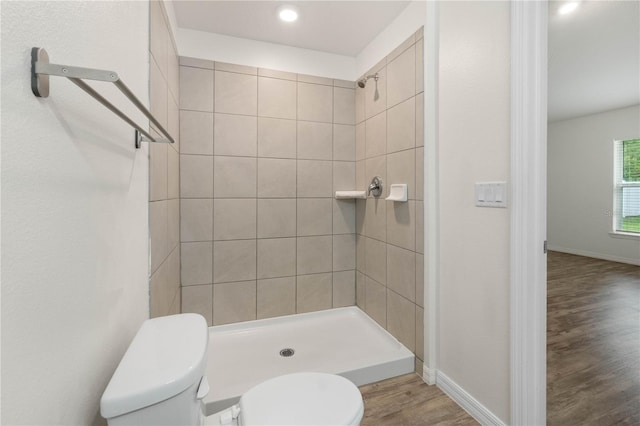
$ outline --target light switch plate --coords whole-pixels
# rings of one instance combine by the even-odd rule
[[[475,185],[475,192],[476,206],[483,207],[506,208],[508,199],[507,188],[507,182],[477,182]]]

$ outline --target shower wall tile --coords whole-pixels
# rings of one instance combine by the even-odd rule
[[[416,96],[416,135],[415,139],[417,148],[418,147],[424,146],[424,93],[422,92]]]
[[[415,303],[415,272],[416,268],[415,263],[415,252],[397,247],[390,244],[387,247],[387,287],[397,293],[409,300]]]
[[[387,292],[387,330],[410,350],[415,352],[415,304],[392,291],[388,289]]]
[[[395,245],[406,249],[415,251],[415,229],[416,225],[415,212],[415,201],[410,201],[402,203],[398,203],[391,201],[386,201],[387,205],[387,221],[386,225],[387,229],[387,243]]]
[[[292,120],[277,119],[258,117],[258,157],[287,158],[296,159],[296,121]]]
[[[387,173],[388,185],[396,183],[407,183],[408,199],[415,200],[415,148],[403,151],[394,153],[387,155]]]
[[[219,284],[213,286],[213,325],[219,325],[256,319],[256,280],[249,281]]]
[[[365,310],[365,275],[357,270],[356,272],[356,304],[360,309]]]
[[[332,135],[333,129],[331,123],[322,123],[303,121],[298,121],[297,130],[297,159],[324,160],[331,160],[333,148],[332,145]]]
[[[367,199],[365,203],[365,214],[364,221],[365,231],[363,235],[383,242],[387,240],[387,213],[388,203],[381,197],[377,199],[373,198]],[[371,176],[375,176],[373,173]]]
[[[183,198],[180,205],[181,237],[181,242],[202,241],[212,241],[213,237],[213,199],[189,199]]]
[[[297,200],[297,236],[328,235],[332,234],[332,199],[328,198],[311,198],[303,199],[301,198]]]
[[[352,89],[355,89],[356,85],[354,81],[334,79],[333,82],[334,87],[340,87]]]
[[[290,159],[282,159],[258,158],[258,198],[296,198],[296,160]]]
[[[214,71],[206,69],[180,66],[180,110],[187,110],[209,112],[213,112],[214,104]]]
[[[356,232],[355,217],[356,202],[349,200],[332,200],[333,208],[333,234],[353,234]]]
[[[274,70],[262,68],[258,68],[258,75],[264,77],[276,78],[286,80],[297,81],[297,74],[284,71]]]
[[[366,116],[365,113],[365,91],[357,87],[356,86],[355,93],[355,121],[357,125],[365,121]]]
[[[297,80],[300,82],[311,83],[321,85],[333,86],[333,80],[329,78],[309,75],[302,74],[298,74],[298,76]]]
[[[257,274],[258,278],[267,278],[293,276],[296,274],[296,238],[276,238],[274,239],[262,239],[258,240],[257,253]]]
[[[356,239],[355,234],[346,234],[342,235],[333,235],[333,271],[337,271],[354,270],[356,266]]]
[[[229,72],[246,74],[253,75],[257,75],[257,68],[249,66],[233,64],[215,61],[215,69],[218,71],[225,71]]]
[[[416,252],[419,253],[424,254],[424,219],[425,221],[424,212],[424,202],[420,201],[416,201]]]
[[[260,319],[295,314],[296,312],[296,277],[286,277],[282,278],[263,279],[257,281],[257,318]]]
[[[215,113],[214,126],[214,154],[217,156],[242,156],[255,157],[257,154],[257,118],[252,116],[247,116]]]
[[[214,211],[213,215],[214,219],[214,240],[223,240],[252,239],[256,238],[257,203],[255,198],[251,199],[222,199],[218,198],[214,200]]]
[[[342,161],[348,161],[353,162],[356,158],[356,141],[355,126],[351,125],[345,125],[333,124],[333,160]]]
[[[366,276],[365,279],[365,312],[380,325],[386,328],[387,320],[387,303],[386,290],[385,286]]]
[[[333,308],[335,308],[355,305],[356,293],[355,270],[348,270],[350,271],[334,272],[333,275]]]
[[[415,47],[416,51],[415,56],[415,63],[416,67],[415,78],[416,76],[415,88],[416,94],[424,91],[424,49],[423,40],[421,39],[415,43]]]
[[[415,95],[415,83],[416,79],[415,74],[416,70],[415,61],[415,49],[411,48],[406,50],[400,55],[388,63],[387,68],[387,106],[391,107]]]
[[[366,274],[379,283],[386,284],[387,267],[387,245],[383,242],[370,238],[365,239],[365,268]]]
[[[257,238],[290,237],[296,236],[296,199],[258,199],[257,204]]]
[[[332,236],[316,236],[312,237],[297,237],[297,274],[312,274],[332,271]]]
[[[424,272],[424,255],[416,253],[416,304],[419,306],[424,307]]]
[[[151,317],[168,315],[180,310],[181,297],[180,290],[180,203],[179,198],[180,162],[179,158],[180,144],[180,116],[178,107],[179,93],[178,82],[179,68],[174,40],[168,26],[164,6],[161,2],[152,2],[149,9],[150,31],[149,51],[150,55],[149,80],[150,94],[150,109],[161,124],[173,137],[175,144],[149,144],[149,228],[150,242],[149,313]],[[151,131],[154,136],[162,136],[154,130],[153,124]]]
[[[257,115],[257,77],[253,75],[225,72],[215,70],[215,112],[222,113],[250,115]]]
[[[364,160],[366,157],[366,123],[363,121],[356,126],[356,161]]]
[[[182,66],[201,68],[213,70],[214,68],[214,63],[213,61],[196,58],[187,57],[181,56],[179,59],[179,64]]]
[[[292,119],[296,119],[297,86],[296,82],[279,79],[260,77],[258,79],[258,115],[262,117],[266,117]]]
[[[415,147],[415,138],[416,134],[415,129],[415,97],[411,98],[389,109],[387,113],[387,153],[392,153],[405,150],[410,149]]]
[[[297,160],[297,197],[333,197],[332,184],[332,161],[301,160]]]
[[[399,56],[405,51],[410,48],[414,48],[414,44],[416,40],[415,38],[415,33],[410,36],[398,46],[390,53],[386,57],[388,63],[392,61]]]
[[[213,155],[214,151],[213,147],[214,133],[214,117],[212,113],[193,111],[183,110],[180,113],[180,132],[181,154]]]
[[[257,162],[255,158],[216,156],[214,158],[214,197],[219,198],[256,198]]]
[[[416,175],[415,194],[415,200],[423,200],[424,196],[424,148],[420,147],[415,150],[415,171]]]
[[[252,280],[256,280],[256,266],[257,262],[256,249],[256,240],[236,240],[232,241],[215,241],[213,244],[213,284],[226,282]]]
[[[339,124],[344,124],[355,125],[355,89],[334,87],[333,96],[333,122]]]
[[[416,357],[420,360],[424,360],[424,308],[416,306],[416,315],[415,328],[416,332],[415,343],[415,353]]]
[[[377,84],[373,78],[368,80],[364,89],[358,89],[364,91],[365,112],[366,120],[382,112],[386,111],[387,107],[387,70],[386,66],[384,66],[377,71],[379,78]],[[375,74],[376,71],[372,70],[366,74]],[[376,89],[377,91],[377,98],[376,95]]]
[[[329,86],[325,86],[317,84],[298,83],[297,118],[299,120],[332,123],[333,113],[333,88]]]
[[[354,162],[341,162],[333,161],[333,191],[344,190],[350,190],[355,188],[356,178],[356,166]]]
[[[180,192],[183,198],[213,198],[213,157],[200,155],[180,155],[181,166],[180,185],[181,185]]]
[[[206,285],[202,285],[182,287],[182,313],[196,313],[202,315],[206,320],[209,326],[214,325],[213,320],[213,286],[210,284]]]
[[[386,154],[387,117],[386,112],[382,112],[366,121],[365,131],[366,159]]]
[[[213,242],[195,242],[191,243],[181,243],[181,281],[183,286],[190,285],[208,284],[213,282]]]
[[[332,308],[332,273],[322,273],[324,274],[302,275],[297,277],[297,312],[300,313],[316,311],[328,309]]]

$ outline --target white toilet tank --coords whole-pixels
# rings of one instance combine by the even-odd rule
[[[145,321],[133,340],[112,377],[101,399],[101,415],[108,420],[109,426],[124,425],[201,425],[203,420],[201,399],[209,392],[205,376],[208,341],[208,329],[206,321],[202,316],[195,314],[180,314]]]

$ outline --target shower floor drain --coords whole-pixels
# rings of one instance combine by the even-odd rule
[[[289,357],[293,356],[295,352],[294,349],[290,348],[285,348],[281,350],[280,350],[279,354],[283,357]]]

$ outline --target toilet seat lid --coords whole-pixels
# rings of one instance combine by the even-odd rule
[[[348,379],[332,374],[310,373],[298,373],[281,376],[268,380],[252,388],[242,396],[239,402],[241,422],[242,426],[264,425],[358,425],[364,412],[362,396],[357,387]]]

